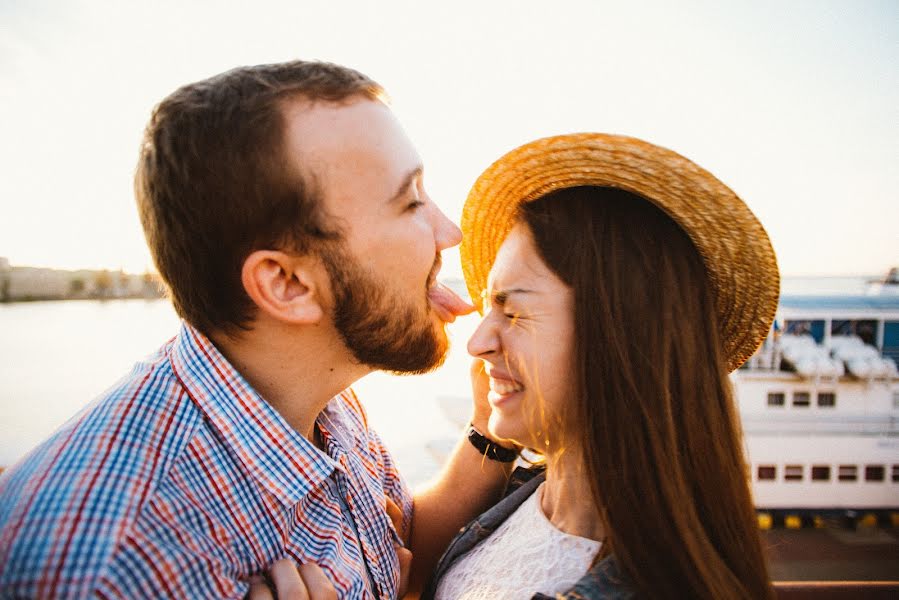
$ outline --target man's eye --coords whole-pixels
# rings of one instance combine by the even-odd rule
[[[514,313],[504,312],[503,314],[505,318],[509,320],[510,327],[516,325],[516,324],[520,317],[520,313],[516,312]]]
[[[417,200],[410,202],[407,206],[406,211],[414,211],[418,209],[420,207],[424,205],[424,202],[420,201],[421,200]]]

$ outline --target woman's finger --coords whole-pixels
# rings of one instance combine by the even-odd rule
[[[246,600],[275,600],[272,592],[263,577],[257,575],[250,578],[249,582],[250,586],[249,590],[246,596],[245,595]]]
[[[473,397],[473,411],[472,422],[484,432],[486,429],[486,425],[492,410],[487,398],[489,390],[489,380],[484,367],[484,362],[479,359],[474,359],[471,364],[470,369],[470,374]]]
[[[293,560],[289,558],[283,558],[273,563],[269,571],[269,576],[274,585],[278,600],[304,600],[319,599],[308,592],[306,584]]]
[[[408,544],[408,532],[403,527],[403,513],[399,506],[394,501],[388,497],[385,497],[385,509],[397,532],[404,544]]]
[[[308,593],[309,600],[337,600],[337,592],[320,567],[314,563],[307,563],[299,566],[299,573],[304,584],[304,588]],[[282,599],[279,588],[279,600],[283,600]]]
[[[413,556],[409,549],[397,547],[396,550],[399,562],[400,570],[400,578],[397,598],[402,599],[408,590],[411,570],[411,564]]]

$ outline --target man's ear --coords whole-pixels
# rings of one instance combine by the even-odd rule
[[[319,260],[309,255],[293,255],[278,251],[268,250],[253,251],[245,260],[242,269],[242,283],[247,293],[260,310],[280,321],[293,324],[317,324],[324,315],[320,285],[326,280],[321,276],[323,268]]]

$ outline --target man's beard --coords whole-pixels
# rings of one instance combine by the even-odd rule
[[[390,293],[389,282],[379,282],[362,268],[344,247],[323,253],[324,262],[331,279],[335,305],[333,317],[335,326],[344,343],[359,363],[398,374],[417,374],[427,372],[442,365],[447,355],[449,344],[444,328],[435,326],[431,316],[425,288],[418,299]],[[437,258],[432,271],[432,277],[440,266]]]

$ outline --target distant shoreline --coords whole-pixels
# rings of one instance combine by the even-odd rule
[[[0,256],[0,303],[73,300],[100,300],[113,299],[156,298],[164,296],[164,287],[158,275],[150,272],[139,274],[127,273],[123,270],[114,271],[81,269],[76,271],[11,265],[8,259]]]
[[[74,302],[106,302],[127,300],[130,301],[134,300],[153,301],[167,300],[166,296],[154,296],[132,295],[130,296],[92,297],[76,297],[70,298],[48,297],[35,297],[0,300],[0,306],[18,304],[27,304],[44,302],[51,303]]]

